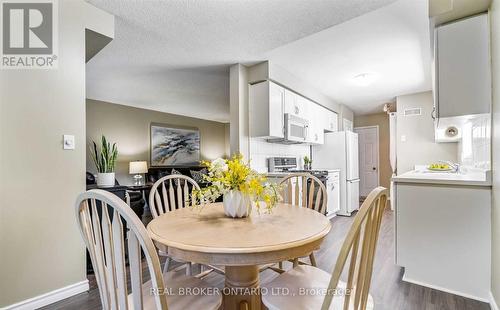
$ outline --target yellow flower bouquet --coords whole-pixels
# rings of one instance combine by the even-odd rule
[[[209,202],[213,202],[222,195],[225,215],[232,217],[245,217],[249,215],[254,205],[259,211],[264,203],[266,211],[270,212],[280,198],[278,185],[268,183],[266,177],[256,172],[250,168],[248,164],[243,161],[242,155],[236,155],[229,159],[225,160],[220,158],[210,162],[203,162],[207,167],[209,174],[205,176],[205,180],[211,184],[207,187],[193,192],[193,199],[203,205]]]

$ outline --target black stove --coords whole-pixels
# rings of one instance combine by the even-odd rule
[[[307,170],[293,169],[289,169],[291,170],[283,171],[284,172],[288,172],[293,173],[297,172],[298,173],[309,173],[316,177],[325,184],[328,177],[328,171],[326,170]]]
[[[326,183],[328,176],[328,171],[324,170],[319,170],[311,169],[313,170],[298,169],[297,158],[293,157],[272,157],[268,158],[269,172],[296,173],[309,173],[316,177],[323,183],[326,185]]]

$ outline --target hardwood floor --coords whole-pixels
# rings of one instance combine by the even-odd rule
[[[474,309],[483,310],[491,310],[488,304],[428,288],[403,282],[401,278],[403,270],[394,264],[394,231],[393,212],[386,211],[383,221],[376,255],[373,278],[371,288],[371,293],[375,302],[375,309],[388,310],[470,310]],[[321,249],[316,254],[318,267],[328,271],[332,271],[339,250],[352,221],[352,217],[337,217],[332,220],[332,230],[325,240]],[[43,308],[44,309],[101,309],[98,290],[94,279],[90,276],[91,290],[87,293],[83,293]],[[213,272],[205,279],[215,286],[222,288],[224,283],[224,277]],[[262,283],[268,281],[277,275],[274,271],[268,270],[260,274]]]

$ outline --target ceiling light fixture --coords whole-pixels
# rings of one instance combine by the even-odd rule
[[[353,79],[354,83],[360,86],[367,86],[371,84],[377,80],[378,76],[377,74],[371,73],[362,73],[362,74],[355,75]]]

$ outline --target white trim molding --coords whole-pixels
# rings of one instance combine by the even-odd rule
[[[490,300],[489,302],[491,310],[500,310],[500,309],[491,291],[490,292]]]
[[[49,305],[56,302],[73,296],[87,291],[89,290],[89,284],[88,279],[80,282],[72,284],[38,296],[10,305],[2,309],[7,310],[15,309],[18,310],[28,310],[35,309]]]

